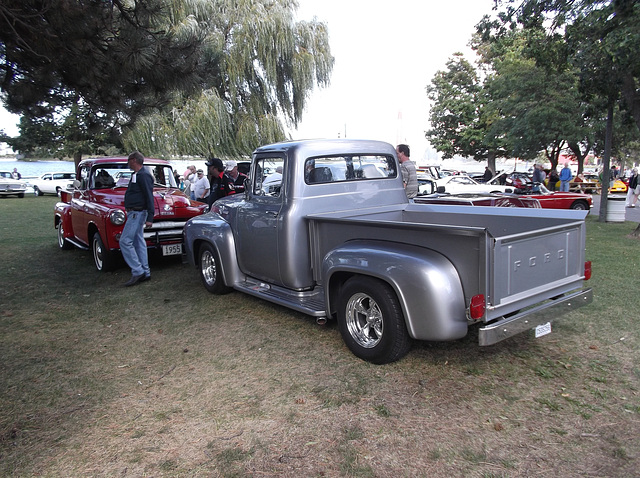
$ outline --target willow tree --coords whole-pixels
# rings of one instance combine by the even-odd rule
[[[188,97],[178,94],[170,107],[140,118],[132,129],[125,134],[125,144],[131,149],[138,149],[148,154],[165,156],[184,155],[237,157],[248,154],[261,144],[285,139],[285,125],[296,126],[301,119],[306,101],[316,84],[321,87],[328,85],[334,61],[330,51],[327,28],[324,23],[316,21],[295,21],[294,14],[298,6],[296,0],[193,0],[176,3],[175,16],[192,18],[205,36],[205,58],[215,65],[204,79],[203,90],[199,95]]]

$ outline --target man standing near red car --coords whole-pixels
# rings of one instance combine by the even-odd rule
[[[140,152],[134,152],[128,158],[128,166],[133,172],[125,193],[124,202],[127,218],[119,241],[122,254],[132,273],[131,278],[123,285],[129,287],[150,279],[150,270],[148,262],[147,246],[144,237],[144,228],[152,226],[154,214],[153,185],[154,181],[150,173],[143,167],[144,157]]]

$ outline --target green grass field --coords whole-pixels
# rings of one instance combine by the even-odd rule
[[[479,348],[474,330],[464,339],[449,343],[420,343],[400,362],[378,367],[357,359],[345,348],[335,325],[319,326],[309,317],[235,292],[225,296],[211,296],[201,285],[196,271],[177,259],[151,258],[152,280],[132,288],[121,287],[130,275],[126,265],[112,273],[97,273],[87,250],[59,251],[53,224],[54,197],[0,198],[0,293],[0,476],[43,476],[328,477],[451,476],[470,477],[638,477],[640,454],[640,241],[629,237],[637,223],[602,224],[588,217],[587,258],[593,261],[594,303],[559,320],[552,334],[536,339],[526,333],[491,347]]]

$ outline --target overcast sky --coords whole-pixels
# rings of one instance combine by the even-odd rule
[[[335,63],[330,86],[324,89],[316,89],[311,96],[298,129],[290,133],[294,139],[344,137],[383,140],[393,144],[404,142],[410,145],[413,159],[421,163],[421,159],[433,155],[423,134],[428,127],[428,102],[425,89],[437,71],[445,68],[446,61],[456,52],[462,51],[471,61],[475,58],[467,46],[476,25],[485,13],[490,15],[494,0],[396,0],[388,2],[365,0],[299,0],[298,20],[310,20],[315,18],[328,24],[331,48]],[[16,123],[18,118],[0,108],[0,127],[11,136],[17,135]]]
[[[428,102],[425,89],[437,71],[445,69],[447,60],[456,52],[463,52],[470,61],[475,60],[475,55],[467,46],[477,24],[484,14],[492,14],[493,0],[458,0],[436,1],[396,0],[389,2],[373,2],[369,0],[299,0],[298,20],[311,20],[314,16],[328,24],[331,48],[335,61],[331,84],[328,88],[314,91],[297,130],[292,132],[293,139],[346,137],[383,140],[393,144],[404,142],[411,146],[412,159],[420,162],[430,148],[423,134],[428,128]]]

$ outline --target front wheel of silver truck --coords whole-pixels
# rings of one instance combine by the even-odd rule
[[[338,301],[338,318],[339,328],[343,339],[347,346],[355,355],[364,360],[377,364],[383,364],[393,362],[403,357],[410,349],[411,341],[406,328],[401,308],[395,292],[388,284],[380,280],[369,277],[356,276],[348,280],[342,288]]]
[[[203,243],[199,250],[199,271],[202,282],[205,288],[211,293],[220,295],[229,292],[231,289],[225,285],[222,274],[221,263],[217,252],[211,244],[207,243]]]

